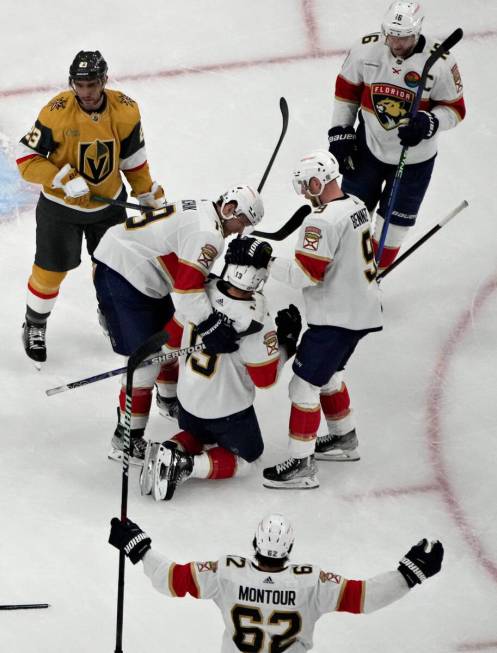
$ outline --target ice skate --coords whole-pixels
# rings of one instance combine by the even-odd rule
[[[190,476],[193,469],[193,456],[179,451],[175,443],[171,442],[164,442],[159,448],[154,463],[152,491],[152,495],[155,501],[172,499],[177,486],[182,483]]]
[[[319,482],[317,478],[317,467],[314,460],[314,456],[310,456],[300,459],[291,458],[275,466],[264,469],[263,474],[263,486],[272,489],[311,489],[319,487]]]
[[[179,410],[178,405],[178,401],[177,397],[167,398],[160,395],[158,389],[156,392],[156,402],[160,415],[166,418],[171,419],[177,420]]]
[[[41,364],[46,361],[47,357],[46,344],[46,324],[35,324],[27,319],[23,325],[23,331],[22,338],[25,351],[28,357],[34,361],[35,366],[39,371],[41,368]]]
[[[358,439],[355,429],[342,436],[332,435],[330,434],[317,438],[315,453],[316,460],[331,461],[356,461],[360,459],[358,448]]]
[[[129,465],[143,465],[147,443],[144,437],[144,429],[131,429]],[[108,454],[108,458],[112,460],[121,461],[123,460],[124,450],[124,427],[120,422],[117,426],[111,441],[111,448]]]

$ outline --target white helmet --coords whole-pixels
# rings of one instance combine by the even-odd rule
[[[382,23],[382,31],[385,36],[406,37],[413,35],[418,37],[421,31],[424,16],[424,12],[420,4],[416,2],[396,1],[391,4],[384,17]]]
[[[267,279],[268,275],[267,269],[263,268],[256,268],[252,266],[228,264],[223,278],[233,286],[243,291],[253,292],[257,290],[261,290],[263,285]]]
[[[294,540],[294,532],[291,524],[282,514],[270,514],[262,519],[262,521],[258,524],[254,539],[254,545],[256,552],[263,556],[271,558],[286,558],[290,552],[292,548]]]
[[[264,208],[261,196],[258,191],[247,185],[241,185],[228,189],[220,198],[222,211],[225,205],[230,202],[236,202],[236,207],[231,217],[236,217],[242,213],[248,218],[252,226],[256,226],[262,219],[264,215]],[[223,217],[225,219],[231,219]]]
[[[293,177],[293,185],[297,194],[303,194],[307,191],[310,194],[317,197],[322,193],[325,185],[339,177],[339,165],[337,160],[330,152],[323,150],[317,150],[300,159],[298,167],[294,170]],[[317,178],[321,183],[320,191],[314,194],[309,192],[309,182],[312,177]]]

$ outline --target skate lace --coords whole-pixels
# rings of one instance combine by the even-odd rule
[[[287,470],[293,466],[295,462],[295,459],[291,458],[281,463],[276,465],[276,470],[278,474],[282,472]]]
[[[29,347],[32,349],[39,349],[44,348],[45,344],[45,339],[46,327],[42,327],[30,326],[28,330],[28,337]]]

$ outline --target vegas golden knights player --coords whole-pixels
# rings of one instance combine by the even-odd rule
[[[31,275],[28,281],[26,318],[23,327],[23,342],[26,353],[37,365],[46,360],[45,332],[47,320],[54,306],[62,282],[68,271],[79,266],[83,235],[91,257],[102,235],[110,227],[126,219],[125,209],[92,201],[92,193],[124,201],[127,195],[123,182],[123,174],[140,203],[158,209],[165,203],[164,191],[150,176],[138,106],[136,102],[120,91],[107,89],[107,64],[99,51],[79,51],[69,69],[69,89],[58,94],[42,108],[33,127],[20,141],[17,165],[24,180],[42,186],[36,210],[36,252]]]

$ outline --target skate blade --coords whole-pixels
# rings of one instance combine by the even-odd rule
[[[43,364],[42,362],[36,361],[35,361],[31,359],[34,366],[37,371],[41,371]]]
[[[145,453],[142,470],[140,476],[139,482],[140,486],[141,495],[146,496],[152,494],[153,481],[154,465],[160,444],[149,441]]]
[[[325,461],[340,462],[351,462],[360,460],[360,456],[357,450],[353,451],[337,451],[333,453],[320,452],[315,452],[314,456],[315,460]]]
[[[172,451],[160,445],[157,455],[154,462],[153,474],[152,495],[155,501],[167,500],[172,497],[169,486],[169,469],[172,457]]]
[[[297,489],[302,490],[306,490],[315,489],[319,487],[319,480],[315,477],[310,477],[305,479],[300,479],[293,481],[271,481],[267,479],[263,479],[263,486],[269,489],[288,490],[293,490]]]

